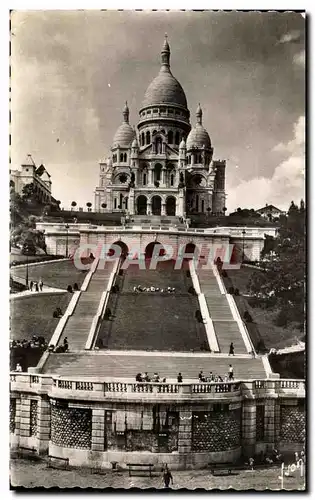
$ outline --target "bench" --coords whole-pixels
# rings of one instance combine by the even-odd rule
[[[149,472],[149,476],[152,477],[152,467],[155,465],[151,464],[146,464],[132,463],[128,463],[127,465],[129,468],[129,477],[131,476],[131,472],[137,472],[137,470],[143,472]],[[136,468],[136,470],[133,469]]]
[[[207,465],[211,468],[210,469],[212,476],[219,475],[227,474],[231,475],[233,471],[245,470],[243,469],[247,468],[243,465],[240,465],[228,463],[216,464],[211,464],[211,463]]]
[[[68,469],[69,465],[69,458],[58,457],[50,455],[48,455],[48,461],[47,466],[53,468],[55,467],[56,468]],[[62,462],[61,463],[58,468],[58,462]]]

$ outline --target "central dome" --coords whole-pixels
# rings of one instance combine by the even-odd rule
[[[171,72],[167,72],[161,71],[157,77],[153,80],[146,91],[143,103],[143,107],[146,107],[159,104],[171,104],[175,105],[177,104],[186,108],[187,108],[187,102],[185,94],[183,89],[179,82],[175,79]]]
[[[183,88],[172,74],[170,68],[170,49],[167,40],[165,40],[163,46],[161,54],[162,60],[162,65],[158,75],[150,84],[146,91],[142,107],[147,107],[160,104],[179,105],[187,109],[187,100]]]

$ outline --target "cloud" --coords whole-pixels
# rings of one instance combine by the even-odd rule
[[[303,68],[305,68],[305,51],[304,49],[294,55],[293,58],[293,62],[294,64]]]
[[[293,130],[293,139],[285,143],[280,143],[274,148],[274,152],[287,156],[277,165],[271,178],[259,177],[246,181],[241,182],[236,188],[232,188],[228,197],[228,205],[229,211],[233,211],[238,207],[254,208],[258,209],[266,204],[273,204],[282,209],[287,209],[292,200],[297,202],[305,196],[305,116],[300,116],[294,125]]]
[[[289,32],[282,35],[278,42],[280,44],[291,43],[299,41],[301,37],[301,31],[299,30],[293,30]]]

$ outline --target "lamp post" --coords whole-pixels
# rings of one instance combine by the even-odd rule
[[[242,246],[242,263],[244,262],[245,252],[244,253],[245,241],[245,236],[246,232],[244,228],[242,232],[243,237]]]
[[[68,258],[68,235],[69,225],[67,224],[65,225],[66,231],[66,258]]]
[[[28,253],[26,256],[26,276],[25,281],[26,279],[26,286],[28,290],[29,273],[28,264]]]

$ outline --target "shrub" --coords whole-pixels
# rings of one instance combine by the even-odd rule
[[[234,293],[235,296],[239,296],[240,295],[239,290],[238,288],[235,288]]]
[[[232,286],[231,285],[228,289],[228,293],[231,295],[235,294],[234,293],[234,287]]]

